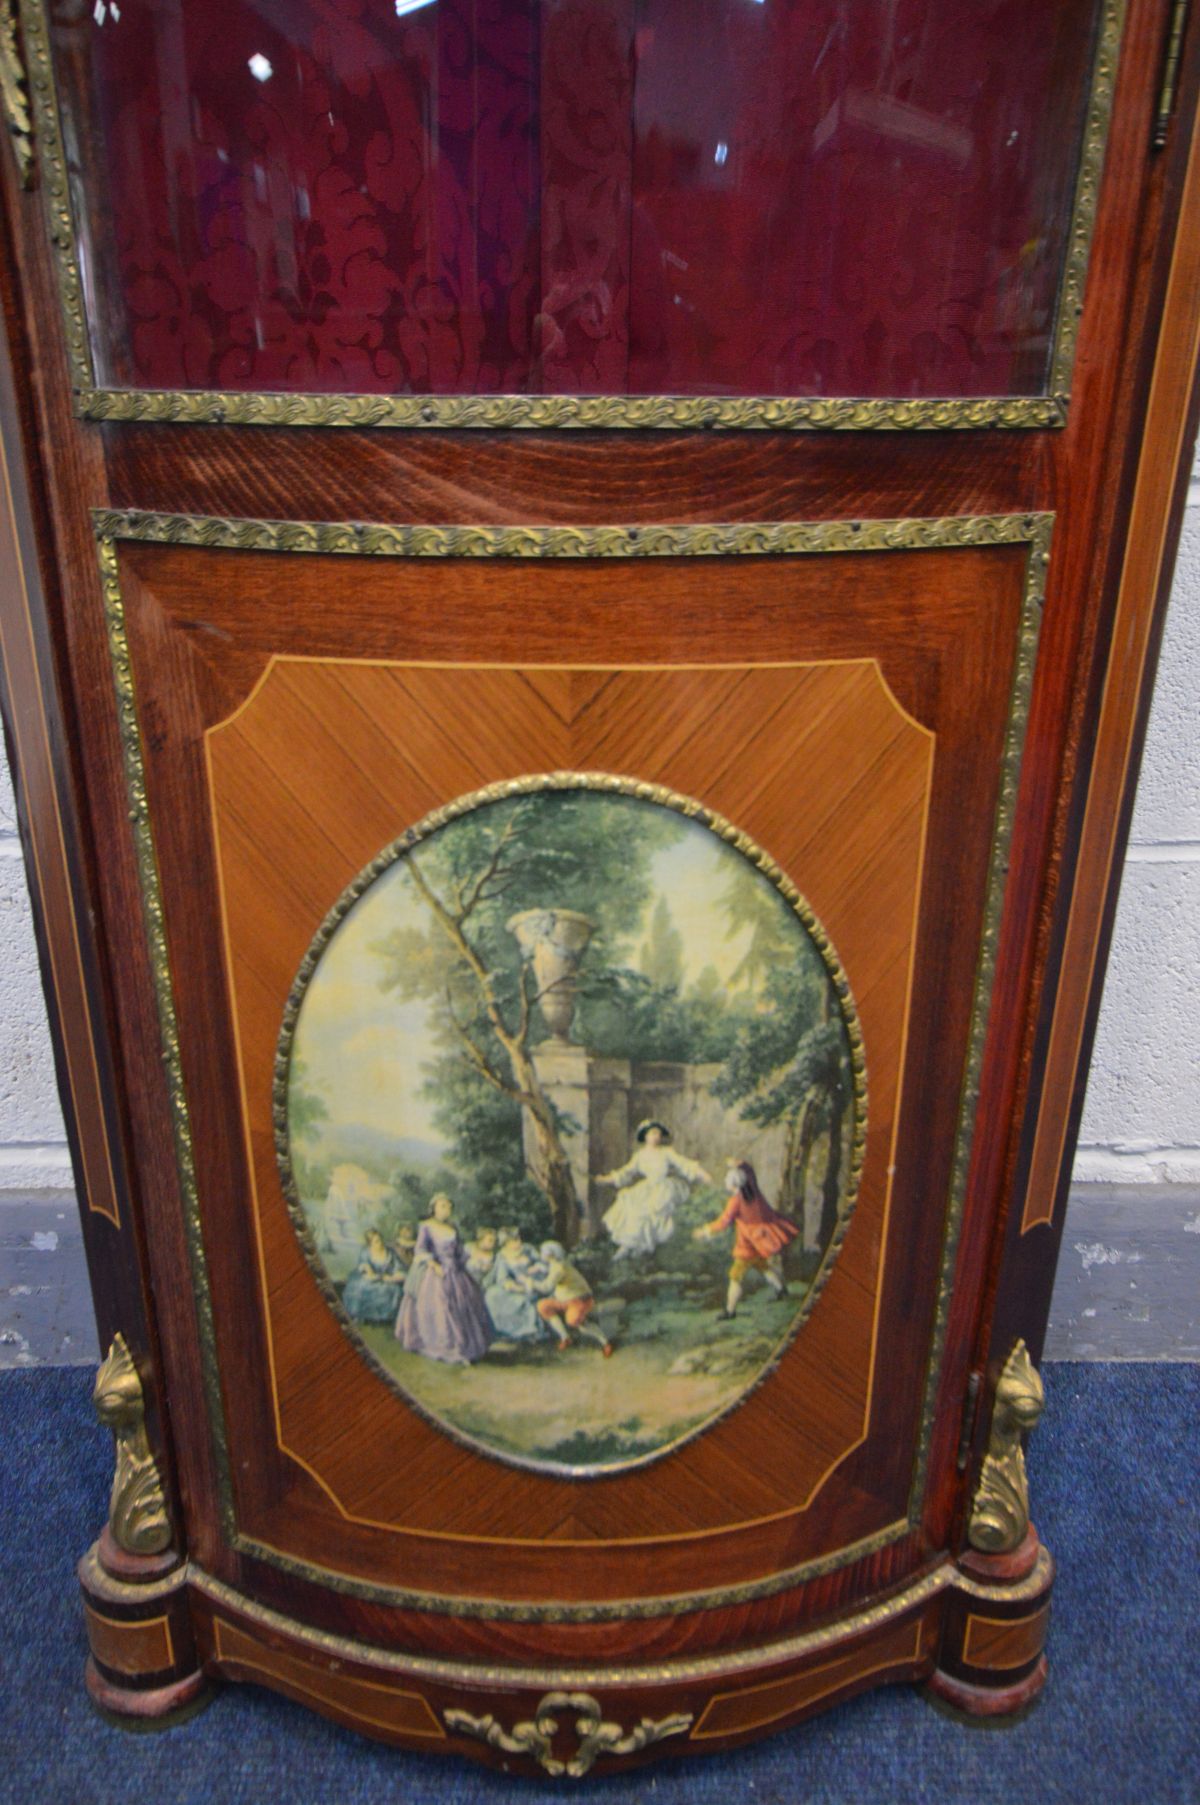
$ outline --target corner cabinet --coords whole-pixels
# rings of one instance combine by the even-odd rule
[[[970,1714],[1012,1713],[1042,1687],[1053,1562],[1031,1523],[1022,1441],[1041,1413],[1039,1358],[1078,1109],[1191,440],[1200,309],[1200,172],[1192,145],[1200,35],[1167,0],[647,0],[411,1],[5,0],[0,12],[4,147],[2,632],[6,720],[103,1346],[95,1403],[116,1447],[110,1519],[81,1563],[92,1697],[130,1722],[169,1716],[218,1680],[257,1682],[396,1744],[561,1776],[730,1747],[882,1681],[915,1680]]]

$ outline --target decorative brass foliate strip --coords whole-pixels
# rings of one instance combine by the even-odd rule
[[[1065,260],[1056,310],[1046,395],[963,398],[725,397],[662,395],[370,395],[102,388],[95,381],[44,0],[23,0],[23,32],[51,239],[55,250],[76,410],[87,420],[318,427],[597,429],[850,430],[958,430],[1059,428],[1065,425],[1127,0],[1103,0]]]
[[[1031,516],[1030,551],[1026,567],[1023,601],[993,837],[981,943],[974,990],[966,1066],[960,1102],[933,1335],[910,1504],[910,1520],[917,1521],[924,1490],[967,1187],[994,978],[1024,744],[1033,683],[1054,520],[1052,513]]]
[[[1075,192],[1067,254],[1057,303],[1054,338],[1048,387],[1051,395],[1061,404],[1064,425],[1070,395],[1077,344],[1113,102],[1127,0],[1104,0],[1102,11]]]
[[[1033,1571],[1018,1583],[993,1585],[973,1580],[948,1560],[894,1594],[846,1618],[766,1644],[753,1644],[717,1655],[676,1657],[669,1661],[628,1665],[544,1668],[458,1660],[386,1649],[304,1624],[250,1598],[191,1563],[186,1570],[186,1581],[208,1603],[327,1657],[369,1667],[399,1677],[466,1686],[595,1689],[723,1680],[738,1674],[799,1660],[860,1636],[918,1610],[948,1589],[989,1603],[1022,1603],[1044,1595],[1054,1571],[1050,1555],[1041,1547]],[[89,1555],[89,1577],[95,1568]]]
[[[67,166],[43,0],[22,0],[21,19],[26,65],[47,227],[55,258],[68,361],[77,407],[82,412],[86,392],[94,389],[90,345],[76,243]]]
[[[97,1374],[92,1398],[100,1422],[113,1433],[116,1456],[108,1519],[110,1532],[120,1548],[132,1555],[162,1554],[171,1543],[171,1527],[164,1489],[145,1429],[144,1393],[135,1363],[123,1336],[117,1333]]]
[[[1053,515],[1040,513],[764,523],[576,527],[396,525],[259,520],[98,509],[91,512],[97,537],[247,551],[419,558],[552,558],[720,557],[734,555],[803,555],[815,553],[938,549],[1047,542]]]
[[[708,1609],[748,1603],[792,1589],[866,1559],[910,1535],[912,1524],[904,1517],[880,1530],[831,1552],[759,1579],[708,1590],[636,1598],[598,1601],[514,1601],[494,1598],[444,1595],[370,1581],[293,1556],[239,1532],[232,1542],[237,1551],[262,1561],[287,1574],[344,1595],[393,1608],[426,1612],[440,1616],[528,1623],[589,1623],[659,1619]]]
[[[32,129],[24,68],[19,47],[16,16],[12,0],[0,0],[0,104],[12,147],[21,187],[31,187],[34,163],[32,140]]]
[[[1174,0],[1168,27],[1166,50],[1163,61],[1163,70],[1156,107],[1152,143],[1155,149],[1161,150],[1166,145],[1175,104],[1183,42],[1191,0]]]
[[[904,1535],[919,1519],[962,1213],[1016,794],[1054,515],[1046,513],[877,520],[628,527],[415,527],[255,520],[94,509],[129,799],[163,1041],[201,1342],[206,1399],[216,1451],[223,1531],[233,1547],[305,1579],[351,1594],[445,1613],[537,1621],[598,1621],[626,1615],[660,1616],[766,1596],[852,1562]],[[146,798],[144,765],[115,549],[121,539],[252,551],[418,557],[600,557],[774,555],[900,551],[1025,544],[1029,553],[994,840],[925,1396],[907,1524],[903,1521],[835,1554],[759,1581],[713,1591],[629,1602],[518,1604],[489,1599],[443,1598],[376,1586],[289,1556],[237,1532],[192,1144],[156,857]]]
[[[813,430],[958,430],[1059,428],[1066,424],[1065,397],[887,399],[767,397],[508,395],[425,396],[421,395],[295,394],[86,388],[77,392],[77,411],[90,420],[314,427],[474,429],[700,429],[786,431]]]
[[[479,1717],[461,1708],[447,1708],[443,1714],[448,1730],[481,1741],[494,1750],[531,1756],[549,1776],[583,1778],[601,1754],[622,1755],[635,1753],[666,1738],[688,1733],[693,1722],[693,1714],[675,1713],[659,1721],[645,1717],[627,1734],[618,1723],[604,1721],[600,1702],[589,1693],[554,1691],[546,1693],[536,1706],[533,1720],[515,1723],[510,1732],[490,1713]],[[559,1730],[562,1713],[574,1713],[573,1731],[578,1743],[576,1753],[564,1762],[553,1754],[553,1741]]]
[[[968,1521],[968,1539],[973,1547],[989,1554],[1003,1554],[1019,1548],[1029,1529],[1028,1486],[1022,1439],[1039,1422],[1045,1401],[1042,1383],[1022,1339],[1016,1342],[997,1383],[988,1446]]]
[[[215,1449],[223,1528],[230,1539],[236,1531],[219,1374],[216,1359],[211,1297],[203,1240],[190,1120],[183,1077],[178,1026],[165,931],[161,890],[145,783],[145,773],[133,675],[127,640],[115,540],[102,536],[98,548],[110,657],[113,671],[124,765],[128,814],[132,826],[171,1111],[171,1119],[202,1352],[204,1389]]]
[[[798,1660],[859,1636],[920,1608],[949,1588],[960,1588],[960,1574],[947,1562],[885,1599],[841,1620],[765,1644],[752,1644],[718,1654],[676,1657],[664,1662],[641,1662],[629,1665],[533,1667],[452,1659],[386,1649],[304,1624],[250,1598],[195,1566],[188,1567],[188,1581],[207,1602],[325,1656],[374,1668],[401,1678],[467,1686],[592,1689],[620,1686],[632,1688],[725,1679],[741,1673]],[[1035,1575],[1002,1593],[1006,1600],[1045,1589],[1049,1557],[1043,1549]],[[988,1597],[1000,1597],[1000,1588],[992,1588]]]

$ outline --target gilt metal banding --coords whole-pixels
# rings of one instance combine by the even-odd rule
[[[830,1236],[799,1308],[794,1312],[788,1336],[754,1381],[756,1387],[774,1372],[786,1346],[809,1318],[824,1289],[845,1238],[858,1197],[867,1145],[868,1090],[863,1033],[849,978],[821,921],[783,870],[751,837],[704,804],[663,785],[598,771],[558,771],[503,780],[462,796],[423,817],[381,850],[342,893],[317,929],[288,993],[278,1042],[273,1090],[273,1117],[277,1160],[289,1217],[311,1274],[335,1320],[353,1336],[354,1328],[339,1290],[326,1271],[295,1180],[288,1127],[288,1096],[296,1031],[305,995],[327,948],[345,919],[378,878],[444,826],[488,804],[526,796],[569,792],[624,796],[676,811],[682,818],[697,821],[733,848],[771,883],[794,913],[822,961],[826,977],[838,999],[849,1052],[853,1101],[853,1125],[847,1181]],[[412,1408],[425,1412],[419,1400],[404,1389],[364,1342],[356,1348],[369,1367]],[[478,1452],[495,1454],[488,1444],[436,1415],[430,1417],[439,1430]],[[679,1447],[714,1426],[711,1417],[670,1446]],[[644,1456],[602,1469],[608,1475],[644,1464]],[[562,1467],[563,1475],[577,1478],[588,1469]]]

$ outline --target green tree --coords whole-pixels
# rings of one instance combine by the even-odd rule
[[[314,1198],[323,1195],[328,1186],[328,1169],[314,1162],[314,1147],[319,1138],[320,1125],[328,1118],[328,1107],[323,1097],[312,1087],[305,1062],[294,1057],[289,1068],[287,1122],[289,1150],[295,1186],[300,1197]]]
[[[675,987],[661,988],[639,971],[616,967],[592,971],[581,989],[578,1015],[581,1039],[597,1056],[683,1063],[698,1063],[722,1060],[729,1054],[748,1011],[745,998],[728,998],[720,988],[693,986],[681,995]]]
[[[316,1137],[320,1124],[328,1118],[328,1108],[324,1099],[311,1085],[306,1062],[298,1058],[292,1058],[288,1075],[288,1122],[290,1135],[294,1139],[309,1141]]]
[[[403,1226],[415,1227],[428,1212],[430,1199],[440,1191],[456,1189],[454,1177],[446,1167],[438,1166],[417,1171],[405,1165],[393,1168],[389,1178],[389,1194],[381,1209],[378,1226],[386,1241],[394,1240]]]
[[[728,940],[746,936],[745,948],[729,980],[729,989],[753,994],[759,991],[779,964],[793,958],[797,938],[795,914],[789,903],[770,881],[747,863],[731,870],[720,902],[726,918]]]
[[[702,970],[692,989],[692,995],[699,1004],[706,1007],[718,1005],[724,996],[724,987],[719,973],[714,965],[709,963]]]
[[[808,936],[800,933],[793,907],[775,888],[749,869],[732,874],[722,899],[730,935],[749,935],[730,987],[755,997],[713,1089],[722,1102],[738,1105],[744,1119],[760,1126],[784,1125],[787,1135],[781,1205],[791,1209],[802,1201],[814,1148],[822,1132],[829,1131],[829,1154],[822,1180],[822,1246],[832,1229],[839,1202],[844,1124],[852,1093],[849,1044],[826,968]]]
[[[430,1198],[442,1187],[437,1177],[425,1172],[419,1173],[407,1167],[396,1167],[389,1176],[389,1185],[393,1195],[391,1214],[395,1219],[396,1227],[405,1222],[415,1225],[427,1212]]]
[[[639,966],[642,973],[650,982],[661,990],[678,990],[682,987],[684,968],[682,935],[674,922],[666,897],[660,895],[652,912],[648,936],[642,946],[639,958]]]
[[[429,1075],[439,1123],[468,1171],[478,1173],[487,1147],[510,1146],[509,1176],[520,1159],[523,1117],[530,1124],[534,1155],[530,1165],[545,1196],[555,1235],[569,1245],[577,1236],[577,1209],[573,1178],[563,1142],[562,1122],[538,1075],[532,1049],[545,1032],[540,995],[509,922],[523,910],[558,908],[584,912],[595,926],[580,972],[621,964],[628,942],[641,926],[651,889],[650,866],[653,853],[684,831],[667,810],[596,792],[567,790],[503,799],[453,821],[402,860],[403,879],[422,904],[423,926],[397,928],[372,947],[382,961],[381,987],[405,999],[420,997],[429,1005],[438,1057]],[[490,1091],[505,1105],[502,1122],[495,1104],[485,1133],[478,1129],[484,1096]]]
[[[768,979],[762,1007],[747,1020],[713,1088],[720,1100],[738,1105],[743,1118],[759,1126],[785,1125],[787,1132],[782,1208],[794,1208],[802,1199],[813,1148],[821,1132],[829,1130],[829,1155],[822,1181],[822,1245],[832,1230],[840,1194],[842,1140],[846,1111],[851,1099],[849,1043],[840,1017],[832,1012],[829,983],[815,959],[798,961],[793,953],[792,963],[776,968]]]
[[[462,1175],[452,1187],[462,1221],[468,1228],[517,1226],[526,1240],[538,1243],[555,1231],[547,1195],[527,1174],[523,1152],[523,1126],[521,1104],[480,1079],[469,1064],[452,1051],[432,1062],[428,1086],[437,1099],[438,1111],[453,1139],[455,1162]]]

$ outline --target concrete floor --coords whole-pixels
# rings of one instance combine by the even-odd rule
[[[1044,1358],[1076,1360],[1200,1360],[1200,1187],[1161,1185],[1124,1186],[1092,1184],[1073,1189],[1060,1255]]]

